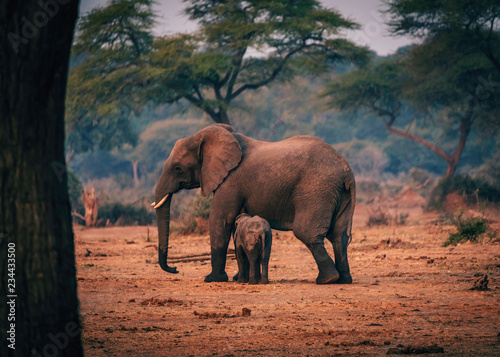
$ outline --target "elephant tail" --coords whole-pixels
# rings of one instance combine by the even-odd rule
[[[348,210],[347,214],[348,220],[347,224],[346,233],[348,235],[349,239],[347,244],[349,245],[351,243],[352,239],[352,228],[354,211],[355,207],[356,195],[356,186],[354,178],[351,172],[350,179],[345,181],[345,186],[346,190],[350,192],[350,203],[348,207],[349,212]]]

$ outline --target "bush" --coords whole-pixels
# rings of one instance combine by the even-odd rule
[[[180,233],[184,235],[194,234],[203,235],[208,233],[208,220],[212,203],[213,197],[209,196],[205,197],[198,194],[191,200],[186,209],[181,215],[180,224],[182,226]]]
[[[406,225],[407,219],[409,217],[409,213],[405,212],[406,213],[400,213],[398,216],[397,213],[394,220],[396,225]]]
[[[431,191],[428,206],[429,209],[441,209],[447,195],[453,192],[456,192],[464,196],[465,201],[468,203],[473,203],[479,200],[493,202],[500,202],[500,188],[491,185],[482,181],[473,179],[467,176],[456,176],[449,178],[440,180],[436,187]]]
[[[463,212],[460,212],[452,221],[453,225],[457,228],[457,232],[450,235],[443,245],[445,246],[454,245],[463,242],[471,241],[472,242],[477,242],[482,235],[487,232],[487,223],[483,217],[464,217]]]
[[[389,225],[390,219],[389,215],[385,214],[379,207],[379,209],[371,213],[370,212],[369,218],[367,222],[368,227],[385,225]]]
[[[123,204],[119,202],[114,203],[107,203],[99,207],[98,212],[98,220],[104,224],[109,220],[110,224],[121,226],[144,225],[149,225],[154,224],[156,217],[155,212],[150,212],[144,207],[140,207],[130,204]]]
[[[377,226],[387,225],[391,224],[391,222],[397,225],[405,225],[409,216],[409,213],[400,213],[398,216],[397,212],[393,217],[390,213],[383,212],[380,206],[377,210],[370,212],[367,223],[366,223],[368,227]]]

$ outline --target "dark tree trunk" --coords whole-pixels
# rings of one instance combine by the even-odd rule
[[[217,123],[231,125],[229,118],[226,111],[220,110],[222,111],[217,112],[211,111],[206,111],[214,122]]]
[[[0,331],[15,331],[2,336],[1,356],[83,356],[78,309],[74,247],[64,150],[64,104],[69,55],[78,8],[78,1],[64,0],[5,0],[0,2],[0,242],[0,290],[3,294],[0,306]],[[15,272],[8,264],[7,256],[9,247],[11,252],[15,250]],[[5,304],[4,297],[12,304]]]
[[[473,112],[469,111],[461,118],[460,127],[460,135],[455,152],[451,156],[448,162],[449,165],[446,173],[444,177],[449,178],[453,177],[456,171],[457,166],[466,144],[468,136],[470,132],[472,125],[472,118]]]
[[[446,161],[448,165],[447,171],[443,177],[448,178],[453,177],[456,171],[457,166],[466,144],[466,142],[472,126],[472,112],[466,112],[462,118],[461,116],[460,129],[460,136],[458,140],[457,147],[452,155],[448,155],[444,150],[422,138],[416,135],[397,129],[392,126],[393,120],[385,125],[388,131],[395,134],[415,141],[431,150]]]

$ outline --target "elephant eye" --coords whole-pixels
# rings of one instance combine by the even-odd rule
[[[181,174],[182,172],[182,168],[180,166],[176,166],[174,169],[176,173]]]

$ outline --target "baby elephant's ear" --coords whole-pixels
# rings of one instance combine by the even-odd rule
[[[198,153],[201,166],[201,173],[200,182],[202,193],[205,196],[217,189],[232,169],[236,168],[242,159],[242,151],[239,143],[234,136],[228,129],[233,127],[215,124],[207,127],[196,134],[199,140],[199,146]]]

